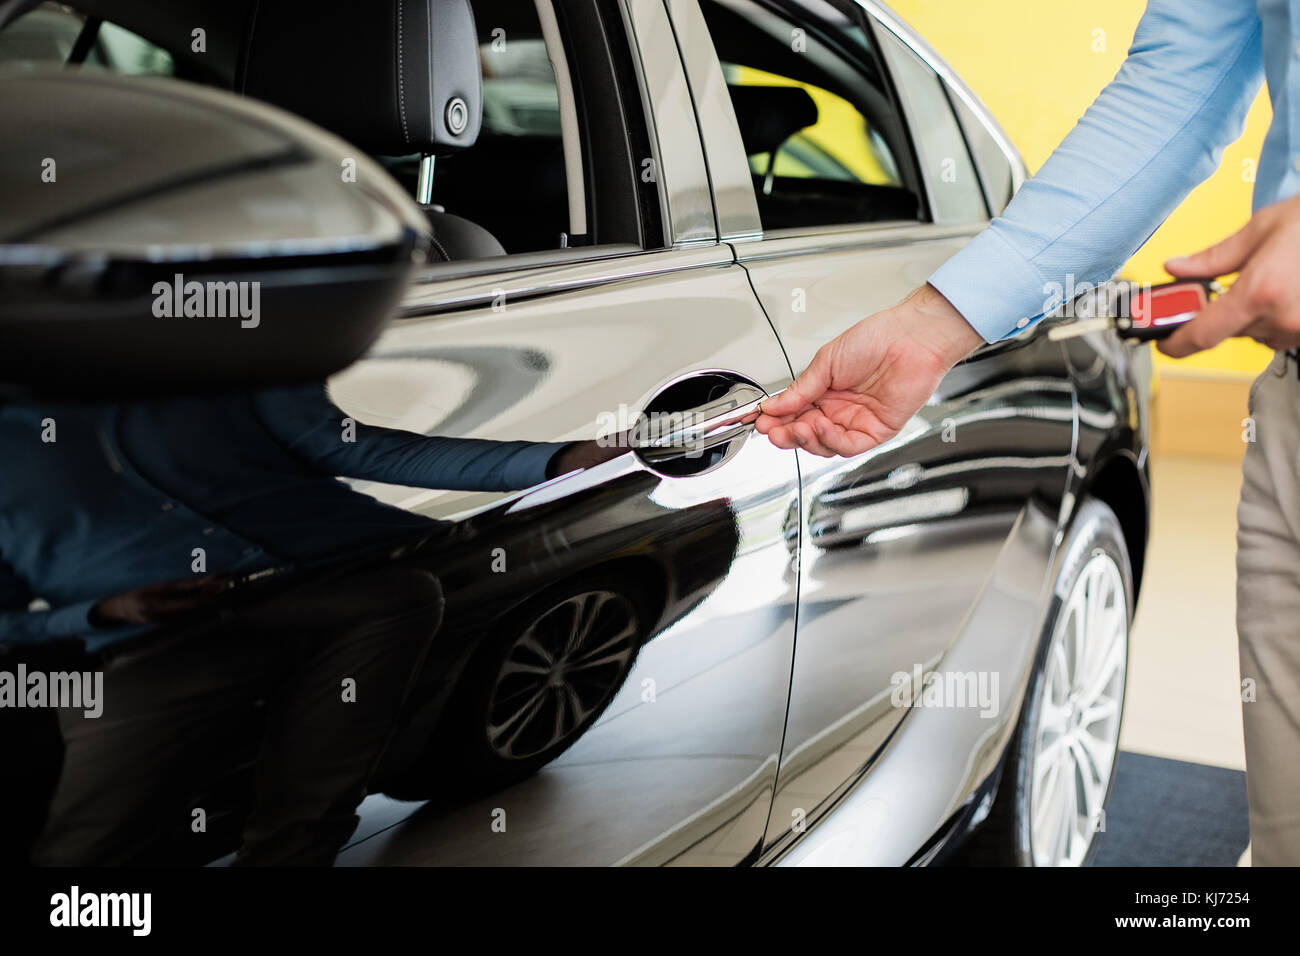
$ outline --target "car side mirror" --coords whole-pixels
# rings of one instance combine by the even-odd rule
[[[428,225],[419,207],[379,165],[348,143],[297,117],[261,103],[171,79],[122,77],[62,71],[0,78],[0,302],[0,390],[7,394],[98,398],[321,380],[360,357],[395,311],[427,243]]]

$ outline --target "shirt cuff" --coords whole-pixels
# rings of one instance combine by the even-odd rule
[[[945,296],[948,300],[988,343],[994,342],[1022,330],[1057,304],[1048,301],[1050,290],[1046,287],[1038,270],[1004,239],[993,226],[981,232],[930,277],[929,283]]]
[[[96,602],[92,600],[88,600],[49,611],[45,623],[45,634],[47,638],[82,637],[95,630],[89,619],[90,610]]]
[[[561,449],[568,446],[570,442],[542,442],[540,443],[528,443],[519,451],[511,457],[503,470],[504,480],[511,489],[525,489],[547,481],[546,471],[551,458]]]

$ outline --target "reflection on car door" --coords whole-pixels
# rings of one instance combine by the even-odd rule
[[[1004,656],[981,663],[994,701],[990,714],[971,709],[986,751],[1007,724],[1033,631],[1073,447],[1074,400],[1059,349],[1034,335],[980,352],[953,370],[896,438],[854,459],[822,459],[799,451],[803,497],[798,633],[789,714],[767,846],[787,846],[866,770],[908,713],[896,691],[941,668],[965,635],[995,619],[1006,635]],[[790,0],[767,4],[738,0],[711,0],[709,27],[730,24],[728,35],[712,37],[723,59],[809,89],[815,101],[828,89],[861,111],[852,127],[837,127],[830,112],[790,117],[790,130],[817,118],[817,135],[838,142],[879,129],[902,174],[886,184],[853,187],[867,209],[876,196],[894,212],[873,223],[836,225],[819,202],[833,185],[813,179],[755,177],[735,146],[722,73],[703,70],[690,78],[697,89],[713,84],[712,103],[724,105],[704,126],[711,175],[718,190],[753,181],[750,228],[739,200],[732,205],[734,247],[796,370],[806,367],[819,347],[863,317],[900,302],[980,228],[987,217],[978,180],[939,83],[902,98],[908,110],[886,115],[887,91],[862,52],[874,40],[854,5]],[[985,764],[959,739],[951,752],[926,754],[928,760],[963,764],[953,775],[960,778]],[[709,42],[693,2],[676,2],[678,31]],[[896,199],[910,189],[923,222],[891,222],[907,204]],[[917,131],[917,122],[936,124],[935,97],[947,112],[946,127]],[[776,233],[757,220],[769,210],[782,218]],[[785,37],[802,38],[801,57],[789,58]],[[913,127],[910,138],[894,135],[900,115]],[[811,200],[802,206],[793,200],[802,190]],[[789,17],[784,27],[771,21],[777,14]],[[791,220],[806,214],[806,228]]]
[[[741,861],[755,852],[765,829],[782,731],[792,649],[796,584],[784,524],[798,489],[794,458],[752,432],[711,469],[707,456],[683,462],[677,475],[655,473],[633,452],[516,497],[481,533],[504,545],[504,572],[495,574],[488,556],[475,575],[473,615],[525,603],[537,594],[564,592],[571,581],[598,581],[659,619],[601,718],[562,756],[530,779],[449,807],[428,806],[401,826],[346,853],[340,862],[589,864]],[[361,420],[462,437],[561,441],[595,437],[599,423],[622,407],[638,412],[656,401],[690,407],[690,394],[674,402],[671,383],[701,381],[710,393],[717,382],[701,370],[720,370],[772,390],[789,381],[788,368],[771,329],[724,245],[689,252],[650,253],[625,262],[570,267],[583,291],[490,305],[506,277],[495,276],[460,287],[455,297],[486,304],[407,319],[389,332],[369,357],[331,383],[334,401]],[[433,518],[456,520],[484,505],[461,494],[370,487],[364,490]],[[454,793],[461,768],[449,757],[436,771]],[[461,635],[453,592],[445,632]],[[477,630],[453,639],[476,645],[491,636]],[[624,528],[635,530],[634,539],[608,544]],[[419,295],[433,302],[442,292],[427,286]]]
[[[1032,631],[1070,457],[1073,419],[1072,394],[1059,369],[1059,349],[1037,341],[979,356],[955,368],[897,438],[858,458],[826,460],[799,452],[805,497],[798,640],[789,719],[771,840],[810,816],[868,764],[906,714],[893,695],[900,676],[938,669],[982,601],[999,602],[1008,634],[1026,636]],[[867,314],[901,299],[913,283],[897,278],[913,269],[926,274],[959,246],[959,240],[918,241],[882,248],[850,248],[817,256],[763,254],[755,243],[746,267],[785,340],[795,367],[805,367],[819,344]],[[782,308],[794,286],[810,290],[807,312],[795,313]],[[1011,537],[1016,533],[1033,534],[1032,561]],[[1014,584],[1010,599],[995,585]],[[1002,685],[1000,695],[1009,696],[1015,688]]]

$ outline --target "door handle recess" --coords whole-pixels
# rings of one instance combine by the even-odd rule
[[[761,403],[768,396],[758,385],[733,373],[723,372],[704,372],[689,376],[665,388],[649,403],[635,431],[632,444],[637,455],[648,464],[677,476],[702,473],[715,467],[738,450],[751,430]]]

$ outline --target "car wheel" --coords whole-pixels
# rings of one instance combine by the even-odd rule
[[[423,757],[393,786],[384,788],[391,796],[400,791],[404,799],[475,793],[513,783],[537,771],[575,743],[605,710],[630,673],[644,637],[648,616],[641,600],[614,576],[583,578],[530,601],[507,619],[466,668]]]
[[[1027,866],[1082,866],[1095,848],[1094,835],[1104,828],[1104,807],[1110,791],[1118,749],[1133,606],[1132,572],[1123,533],[1111,508],[1096,499],[1084,500],[1065,544],[1047,625],[990,815],[967,847],[966,862]]]

